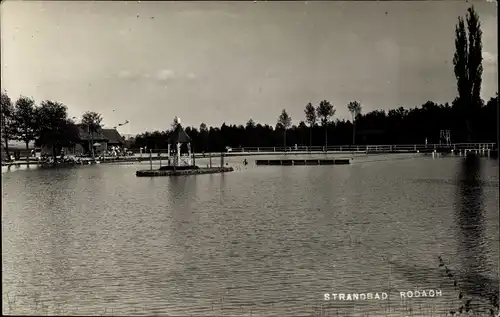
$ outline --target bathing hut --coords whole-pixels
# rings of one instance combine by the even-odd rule
[[[175,149],[175,154],[173,162],[173,166],[194,166],[193,161],[191,155],[191,140],[179,122],[176,127],[172,132],[168,138],[168,149],[169,157],[170,159],[171,149]],[[184,144],[188,145],[187,146],[187,156],[181,156],[181,149]]]

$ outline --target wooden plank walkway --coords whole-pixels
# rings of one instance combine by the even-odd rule
[[[274,160],[256,160],[256,165],[261,166],[303,166],[308,165],[306,166],[317,165],[346,165],[350,164],[350,159],[304,159],[300,160],[290,159],[276,159]]]

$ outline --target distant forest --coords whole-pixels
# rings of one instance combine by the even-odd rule
[[[436,104],[430,101],[418,108],[410,109],[399,108],[387,111],[377,110],[364,114],[360,113],[355,116],[355,120],[343,120],[327,121],[325,130],[320,119],[309,128],[307,117],[297,125],[292,125],[284,132],[281,114],[275,127],[259,124],[250,119],[245,125],[229,125],[224,123],[221,127],[207,127],[202,123],[199,128],[185,127],[185,131],[192,138],[192,145],[195,151],[223,151],[226,146],[233,147],[282,147],[285,143],[285,135],[287,146],[301,145],[324,146],[327,140],[327,145],[348,145],[354,143],[358,145],[393,144],[424,144],[426,139],[429,144],[440,143],[440,130],[450,130],[452,144],[470,141],[496,143],[498,127],[498,94],[478,109],[478,111],[468,116],[473,133],[470,138],[464,123],[462,114],[456,100],[451,104]],[[133,148],[147,147],[149,149],[166,149],[169,131],[157,131],[140,134],[136,136],[129,146]],[[355,121],[356,131],[353,139],[354,127]]]

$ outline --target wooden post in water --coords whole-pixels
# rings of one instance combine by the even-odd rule
[[[212,160],[211,151],[209,154],[209,167],[212,168]]]
[[[161,150],[157,150],[159,151],[158,156],[159,156],[159,160],[160,168],[162,167],[161,152]]]
[[[192,160],[192,165],[195,166],[196,166],[195,159],[195,154],[194,149],[193,147]]]
[[[220,167],[222,168],[224,165],[223,152],[221,152],[221,157],[220,155],[221,160]]]
[[[152,170],[152,151],[150,148],[150,170]]]
[[[171,147],[169,143],[167,146],[167,152],[168,166],[170,166],[171,165],[170,160]]]
[[[177,150],[176,163],[177,161],[176,165],[180,166],[181,158],[181,143],[179,142],[177,142]]]
[[[173,169],[174,173],[176,172],[177,162],[177,155],[176,153],[173,157]]]

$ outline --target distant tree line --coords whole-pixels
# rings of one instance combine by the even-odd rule
[[[198,127],[185,127],[185,131],[192,138],[192,145],[197,152],[206,151],[224,151],[225,147],[278,147],[300,145],[306,146],[388,144],[423,144],[427,138],[428,143],[440,143],[440,130],[450,130],[452,143],[472,141],[497,143],[498,95],[479,108],[476,118],[470,121],[476,128],[471,138],[469,132],[462,122],[462,113],[456,101],[451,104],[439,104],[429,101],[419,108],[407,109],[401,107],[387,111],[376,110],[362,115],[360,102],[351,102],[347,106],[352,115],[353,120],[332,120],[335,110],[329,101],[323,101],[315,108],[311,104],[307,104],[304,111],[306,118],[297,125],[291,125],[291,119],[286,110],[282,110],[274,127],[266,124],[259,124],[251,119],[244,126],[224,123],[219,127],[208,127],[203,123]],[[166,149],[168,137],[170,130],[147,132],[137,135],[129,146],[133,148],[147,147],[149,149]]]
[[[37,147],[48,147],[52,149],[52,152],[55,162],[56,154],[60,148],[73,145],[79,140],[79,129],[74,119],[68,117],[67,108],[64,104],[54,101],[46,100],[37,105],[33,99],[28,97],[22,96],[14,102],[10,99],[6,92],[1,92],[1,100],[0,117],[1,129],[2,149],[5,153],[6,158],[10,158],[9,145],[9,141],[16,140],[24,142],[26,146],[27,154],[29,151],[29,143],[34,142]],[[89,111],[83,114],[80,124],[86,127],[91,137],[102,127],[102,116],[97,113]]]

